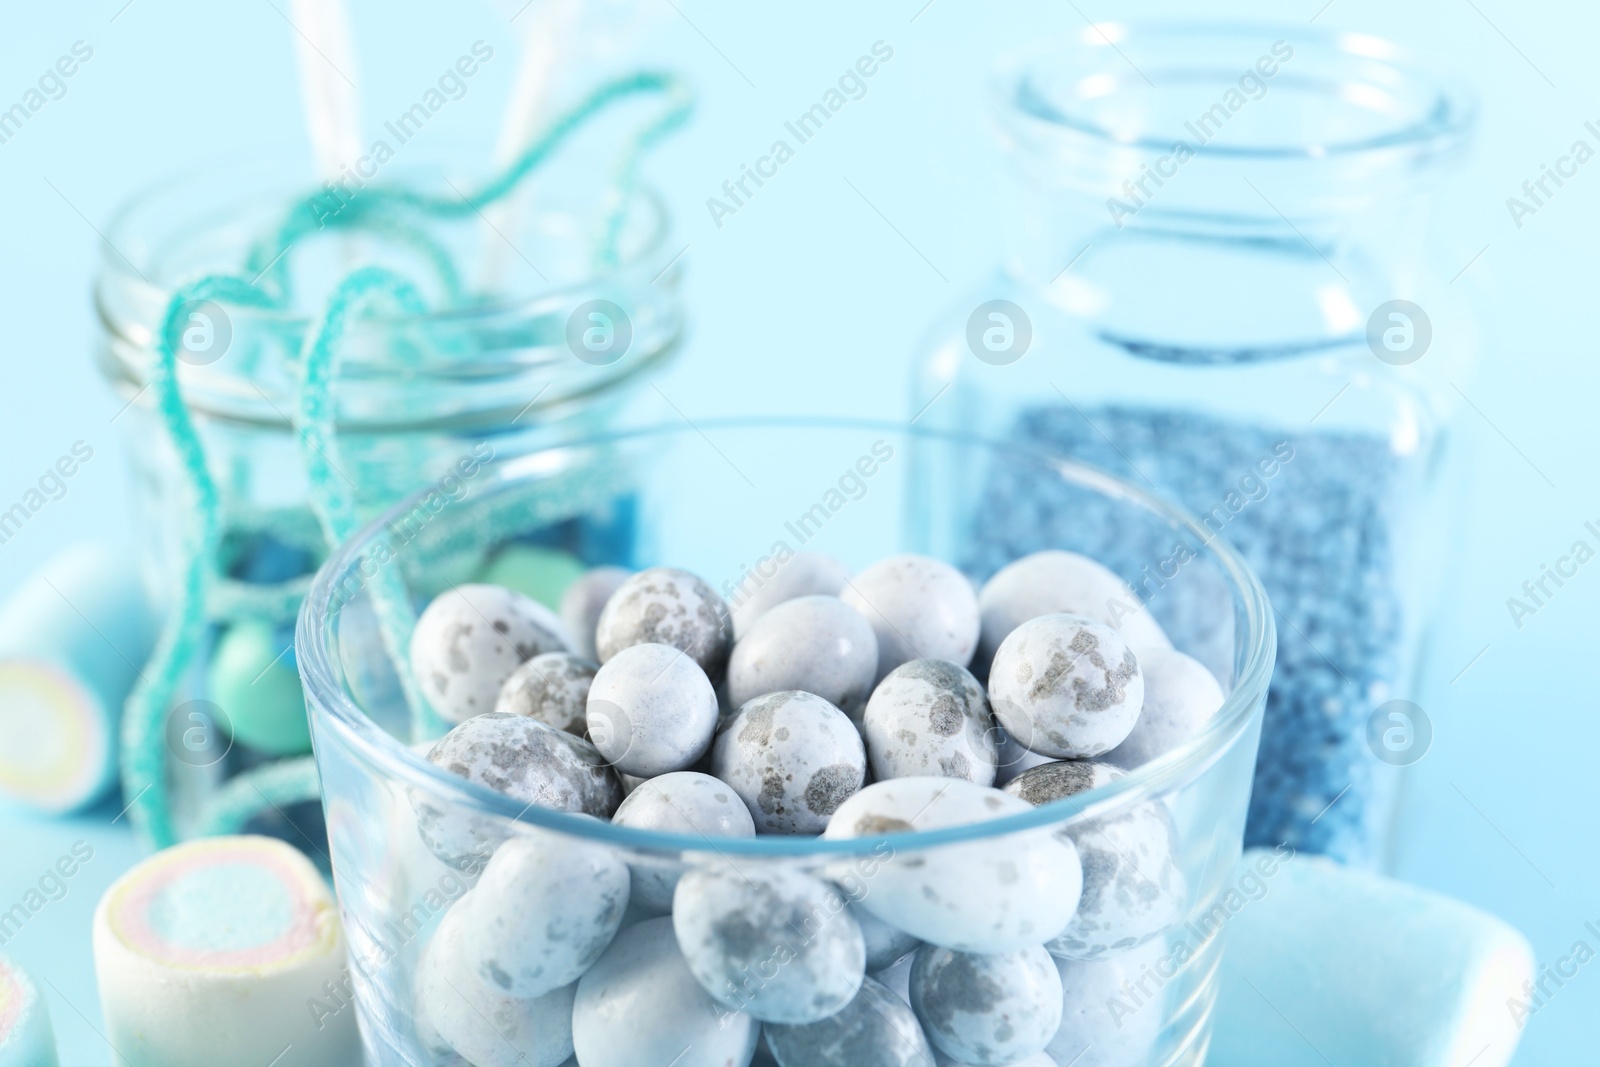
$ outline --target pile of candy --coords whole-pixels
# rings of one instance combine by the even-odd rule
[[[701,578],[674,568],[590,570],[568,589],[558,613],[510,589],[477,583],[446,590],[423,611],[410,644],[411,670],[436,712],[456,726],[426,752],[431,763],[522,802],[640,829],[701,836],[704,851],[650,857],[577,836],[495,822],[469,806],[414,792],[418,832],[432,853],[458,867],[493,850],[474,887],[451,907],[420,958],[415,980],[417,1035],[440,1065],[562,1064],[575,1054],[580,1067],[741,1067],[767,1055],[783,1067],[949,1063],[987,1065],[1066,1063],[1092,1044],[1127,1055],[1133,1030],[1152,1038],[1154,1017],[1120,1034],[1099,1001],[1085,1000],[1097,966],[1141,948],[1182,918],[1189,899],[1169,811],[1153,800],[1108,815],[929,848],[890,836],[868,852],[818,854],[809,863],[721,852],[716,840],[774,834],[868,839],[1002,819],[1108,783],[1190,739],[1221,707],[1224,692],[1206,668],[1179,652],[1119,577],[1085,556],[1047,550],[1010,563],[978,590],[958,569],[929,556],[897,555],[852,575],[831,559],[800,553],[736,613]]]

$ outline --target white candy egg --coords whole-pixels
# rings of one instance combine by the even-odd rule
[[[783,692],[763,696],[746,704],[717,738],[712,753],[712,773],[733,787],[749,809],[759,832],[775,834],[815,834],[821,832],[841,803],[861,787],[866,773],[866,755],[859,733],[844,713],[817,695],[800,692]]]
[[[880,680],[899,665],[913,659],[942,659],[964,667],[971,661],[979,636],[979,608],[971,582],[959,571],[941,560],[909,554],[890,557],[872,565],[849,580],[840,597],[869,621],[877,637],[880,654],[876,678]]]
[[[714,686],[694,659],[678,648],[663,644],[635,644],[614,653],[598,671],[590,688],[586,710],[590,738],[597,750],[620,772],[645,778],[685,769],[697,762],[709,748],[719,715]]]
[[[410,665],[418,684],[440,717],[455,724],[494,708],[504,682],[522,663],[545,652],[570,651],[570,638],[558,616],[537,601],[501,586],[465,583],[437,595],[419,617],[409,645]]]
[[[1044,1050],[1058,1029],[1063,1012],[1062,985],[1054,961],[1041,946],[996,954],[972,954],[928,945],[918,952],[910,974],[910,1002],[932,1044],[959,1062],[977,1067],[1005,1067]]]
[[[778,691],[801,690],[822,697],[855,719],[872,691],[878,663],[877,638],[864,617],[835,596],[801,596],[777,604],[755,621],[734,647],[728,666],[727,691],[729,702],[737,708],[757,697]]]
[[[747,838],[755,836],[755,825],[748,809],[729,784],[697,771],[672,772],[641,782],[618,807],[612,823],[644,830],[712,838]],[[632,863],[632,904],[657,915],[669,911],[682,868],[676,857],[640,858]]]
[[[1012,738],[1032,751],[1062,759],[1089,758],[1106,752],[1122,742],[1133,729],[1143,703],[1144,683],[1137,659],[1118,635],[1107,627],[1082,616],[1055,614],[1032,619],[1013,630],[999,646],[990,672],[989,691],[993,712]]]
[[[966,669],[946,661],[918,659],[897,666],[874,690],[862,717],[862,730],[872,772],[879,781],[897,777],[936,776],[958,778],[984,785],[993,784],[996,767],[995,730],[984,689]]]
[[[1135,651],[1145,682],[1143,707],[1131,733],[1104,758],[1129,771],[1176,748],[1200,731],[1222,707],[1225,697],[1217,678],[1197,660],[1170,648],[1141,647]]]

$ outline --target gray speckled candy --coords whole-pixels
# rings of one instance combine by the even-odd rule
[[[501,844],[486,867],[459,920],[464,961],[484,983],[513,997],[536,997],[576,981],[599,958],[620,927],[629,898],[629,870],[613,849],[566,834],[540,830],[513,837]]]
[[[946,661],[920,659],[901,664],[879,683],[868,702],[862,718],[862,730],[872,772],[877,780],[915,776],[936,776],[962,779],[991,786],[997,769],[994,725],[983,686],[964,668]]]
[[[721,1006],[700,986],[679,949],[670,918],[662,917],[625,928],[589,972],[579,982],[572,1018],[574,1045],[582,1067],[638,1067],[670,1064],[674,1067],[746,1067],[752,1059],[760,1031],[753,1017]]]
[[[718,704],[714,687],[694,659],[677,648],[661,644],[630,645],[607,660],[598,671],[591,686],[586,709],[590,739],[598,751],[622,773],[646,778],[689,768],[709,749],[718,718]]]
[[[460,926],[462,909],[471,906],[471,892],[459,900],[444,917],[418,962],[414,989],[423,1016],[443,1041],[477,1067],[558,1067],[573,1054],[572,1014],[576,985],[568,985],[535,998],[514,998],[478,979],[464,957]]]
[[[1131,588],[1109,569],[1084,555],[1060,550],[1046,550],[1027,555],[1001,568],[985,583],[978,597],[983,628],[975,662],[986,668],[1006,636],[1024,622],[1043,615],[1064,613],[1088,617],[1112,628],[1131,646],[1171,647],[1170,640]]]
[[[1077,906],[1082,876],[1075,845],[1048,827],[928,849],[899,846],[868,880],[868,891],[858,902],[865,910],[927,942],[971,952],[1006,952],[1039,944],[1067,926]],[[1000,791],[957,779],[924,777],[895,779],[870,785],[841,805],[823,836],[834,840],[906,833],[980,823],[1030,811],[1028,803]]]
[[[621,584],[607,602],[598,619],[595,639],[598,658],[603,665],[627,647],[645,644],[668,644],[688,654],[713,681],[721,679],[732,645],[732,625],[728,607],[709,585],[688,571],[658,566],[632,575]]]
[[[622,798],[616,775],[590,743],[532,719],[489,712],[457,725],[428,751],[427,759],[441,768],[530,805],[609,818]],[[436,799],[418,788],[410,793],[422,839],[442,860],[457,865],[465,858],[483,854],[506,836],[501,821],[477,815],[467,807]]]
[[[1046,1050],[1058,1064],[1080,1067],[1122,1067],[1149,1062],[1163,1022],[1164,1011],[1160,977],[1162,970],[1171,971],[1164,942],[1157,941],[1110,959],[1094,962],[1055,960],[1062,983],[1064,1008],[1061,1025]]]
[[[768,578],[752,570],[737,589],[725,586],[732,611],[735,639],[742,639],[756,620],[779,603],[802,596],[814,595],[839,596],[850,574],[849,569],[832,557],[819,553],[802,551],[795,553],[777,565],[775,572]]]
[[[864,615],[876,633],[879,649],[878,680],[901,664],[917,658],[941,659],[965,666],[971,661],[979,636],[978,602],[970,580],[949,564],[930,557],[906,554],[880,560],[851,579],[840,598]]]
[[[1107,752],[1128,737],[1141,711],[1145,685],[1136,657],[1114,631],[1081,615],[1053,614],[1032,619],[1010,632],[996,653],[989,678],[989,692],[993,712],[1012,738],[1032,751],[1062,759],[1088,758]]]
[[[599,618],[606,602],[632,573],[625,568],[610,566],[592,568],[575,580],[563,594],[559,607],[559,614],[572,638],[574,652],[587,659],[596,660],[595,635]]]
[[[792,691],[770,694],[747,703],[717,738],[712,751],[712,774],[731,785],[746,804],[761,834],[820,834],[840,804],[862,787],[866,771],[865,751],[857,729],[844,713],[819,696]]]
[[[612,823],[638,829],[711,838],[750,838],[756,831],[749,809],[729,785],[707,774],[691,771],[668,773],[640,783],[618,807]],[[632,865],[632,904],[656,915],[669,912],[682,867],[676,859],[640,857]]]
[[[1214,675],[1195,659],[1169,648],[1137,648],[1136,653],[1145,681],[1144,703],[1139,717],[1130,735],[1104,758],[1108,761],[1129,770],[1175,749],[1197,733],[1213,718],[1224,702],[1224,694]]]
[[[1153,940],[1180,919],[1186,906],[1186,881],[1175,860],[1176,830],[1164,805],[1151,800],[1126,811],[1069,826],[1063,830],[1076,844],[1083,866],[1083,889],[1076,916],[1047,946],[1052,954],[1066,958],[1097,961]],[[1025,772],[1006,786],[1006,791],[1037,806],[1109,784],[1124,776],[1122,770],[1103,762],[1071,761],[1046,764]]]
[[[856,997],[843,1010],[821,1021],[795,1026],[769,1023],[764,1029],[768,1045],[781,1067],[837,1067],[846,1063],[852,1067],[932,1067],[935,1055],[910,1007],[891,991],[872,978],[866,978]]]
[[[866,947],[868,973],[880,972],[907,958],[922,944],[920,939],[877,917],[853,900],[849,906],[861,929]]]
[[[700,984],[720,1003],[766,1022],[797,1024],[819,1021],[844,1008],[854,997],[865,975],[866,957],[862,934],[844,899],[829,885],[797,870],[734,865],[721,861],[684,873],[673,900],[673,923],[680,949]]]
[[[435,597],[418,619],[409,646],[410,667],[425,696],[442,718],[454,724],[494,708],[504,681],[524,662],[545,652],[570,650],[570,639],[560,619],[545,606],[519,593],[495,585],[467,584],[449,589]]]
[[[531,718],[578,737],[584,737],[587,731],[586,706],[589,690],[598,667],[594,662],[569,652],[549,652],[537,656],[518,667],[502,686],[494,711]]]
[[[1060,1025],[1063,1008],[1062,984],[1050,953],[1037,946],[1007,953],[980,955],[929,946],[918,951],[911,973],[909,989],[912,1006],[929,1040],[945,1054],[973,1067],[1003,1067],[1043,1051]]]
[[[877,638],[864,617],[835,596],[809,595],[790,599],[774,606],[755,621],[733,649],[727,669],[727,697],[736,708],[757,697],[778,691],[801,690],[822,697],[856,720],[873,687],[878,661]]]

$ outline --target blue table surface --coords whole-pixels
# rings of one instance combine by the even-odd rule
[[[1414,696],[1435,722],[1433,750],[1408,772],[1392,867],[1398,875],[1474,903],[1517,924],[1547,961],[1567,953],[1599,913],[1600,852],[1592,847],[1600,792],[1592,754],[1600,749],[1600,660],[1592,652],[1600,573],[1583,572],[1518,629],[1504,603],[1600,516],[1588,433],[1600,370],[1581,319],[1593,306],[1592,234],[1600,220],[1600,170],[1583,170],[1520,226],[1504,203],[1600,119],[1584,86],[1600,78],[1589,52],[1600,26],[1600,9],[1556,0],[1426,0],[1405,6],[1379,0],[1224,0],[1207,12],[1380,34],[1475,82],[1483,102],[1479,149],[1436,199],[1439,260],[1493,330],[1460,424],[1476,460],[1454,541],[1461,563],[1434,631],[1425,682]],[[686,357],[655,383],[690,418],[737,412],[833,412],[872,415],[903,409],[915,337],[946,301],[986,273],[1001,255],[993,201],[999,159],[984,113],[991,58],[1015,44],[1100,21],[1184,13],[1180,0],[982,5],[953,0],[741,6],[728,0],[678,0],[656,8],[632,45],[643,58],[687,70],[703,92],[698,121],[650,165],[678,218],[694,332]],[[308,160],[284,4],[215,5],[195,0],[94,0],[13,10],[0,37],[0,96],[8,103],[79,39],[94,47],[94,59],[0,151],[7,388],[0,392],[0,496],[17,497],[76,439],[96,450],[67,492],[0,548],[0,591],[12,586],[69,537],[116,534],[131,508],[127,448],[111,421],[119,408],[91,364],[98,326],[87,301],[99,227],[128,192],[203,158],[278,144]],[[21,899],[78,839],[95,856],[2,947],[46,983],[66,1067],[107,1064],[91,967],[89,924],[99,893],[140,854],[114,807],[62,822],[0,810],[0,911]],[[460,52],[482,37],[509,59],[486,68],[438,136],[487,157],[514,68],[516,3],[355,0],[353,8],[368,115],[398,113]],[[896,50],[868,92],[721,229],[701,205],[782,126],[878,39]],[[1592,1062],[1600,980],[1585,968],[1530,1020],[1518,1064]]]

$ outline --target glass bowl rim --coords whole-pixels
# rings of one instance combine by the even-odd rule
[[[439,768],[378,725],[359,708],[338,678],[324,638],[338,581],[391,522],[419,504],[429,490],[422,489],[368,523],[331,554],[316,574],[297,621],[295,652],[305,686],[314,742],[323,729],[334,729],[367,761],[395,780],[481,814],[637,851],[679,854],[711,851],[744,857],[788,858],[865,856],[887,847],[920,850],[1050,828],[1081,814],[1088,817],[1144,799],[1158,800],[1168,788],[1191,782],[1235,743],[1262,706],[1275,661],[1276,631],[1273,609],[1258,578],[1236,551],[1178,506],[1094,467],[1069,460],[1052,451],[961,432],[926,429],[903,423],[851,417],[785,416],[696,420],[694,424],[665,423],[564,440],[525,455],[488,464],[467,501],[544,471],[544,457],[565,451],[716,430],[860,430],[960,444],[1042,460],[1102,495],[1121,497],[1199,538],[1201,553],[1222,568],[1246,615],[1245,660],[1234,687],[1206,727],[1185,744],[1103,786],[1013,815],[947,828],[844,839],[779,835],[729,839],[637,829],[583,815],[529,805]]]
[[[1262,37],[1292,39],[1295,47],[1308,46],[1324,55],[1385,63],[1408,84],[1426,88],[1430,104],[1393,128],[1359,140],[1313,143],[1309,139],[1251,146],[1204,146],[1211,155],[1247,160],[1302,160],[1313,161],[1436,144],[1449,145],[1462,143],[1476,123],[1479,105],[1476,93],[1460,78],[1439,73],[1416,63],[1408,50],[1385,37],[1353,31],[1299,26],[1267,20],[1135,20],[1102,22],[1064,37],[1058,36],[1011,51],[998,62],[992,84],[993,105],[1002,123],[1041,129],[1063,138],[1083,138],[1111,146],[1163,152],[1172,149],[1172,136],[1119,137],[1114,130],[1086,121],[1076,121],[1072,108],[1062,108],[1053,122],[1017,107],[1017,90],[1046,62],[1060,63],[1105,47],[1120,55],[1119,43],[1132,37],[1166,43],[1190,37],[1247,37],[1258,45]],[[1208,69],[1219,61],[1204,57]]]

